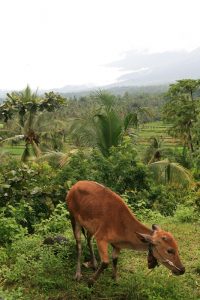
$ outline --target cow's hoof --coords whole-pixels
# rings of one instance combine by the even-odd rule
[[[82,276],[82,274],[80,273],[76,273],[74,279],[79,282],[81,280]]]
[[[88,283],[88,287],[90,288],[94,285],[95,281],[93,278],[89,278]]]

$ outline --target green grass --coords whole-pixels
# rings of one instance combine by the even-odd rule
[[[14,156],[21,156],[23,152],[24,148],[23,144],[22,146],[6,146],[0,147],[0,152],[6,152]]]
[[[179,223],[172,218],[162,218],[161,225],[163,229],[172,231],[178,242],[180,251],[180,255],[186,268],[186,273],[181,276],[172,276],[169,270],[162,266],[149,273],[147,266],[147,253],[124,250],[120,255],[119,262],[119,278],[116,284],[111,278],[111,265],[103,274],[92,288],[88,288],[87,281],[93,272],[87,269],[83,269],[83,278],[80,283],[75,282],[73,278],[75,271],[76,260],[75,247],[75,243],[71,233],[71,228],[65,233],[68,238],[68,243],[66,246],[48,247],[42,245],[42,237],[38,236],[28,236],[14,243],[12,247],[6,250],[0,247],[0,260],[1,264],[0,279],[0,296],[4,297],[8,300],[15,300],[20,299],[27,300],[31,299],[40,300],[46,299],[51,300],[88,299],[95,300],[106,299],[131,300],[135,299],[142,300],[159,300],[163,299],[170,300],[187,300],[191,299],[195,300],[200,299],[200,271],[199,224],[195,223]],[[87,257],[88,255],[84,247],[84,253]],[[57,255],[53,254],[56,247]],[[155,223],[159,220],[152,220]]]

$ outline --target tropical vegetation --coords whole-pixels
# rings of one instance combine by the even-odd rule
[[[9,93],[0,107],[0,259],[1,264],[0,277],[0,297],[4,299],[47,299],[51,300],[66,299],[185,299],[200,299],[199,219],[200,215],[200,153],[199,149],[200,137],[199,133],[200,119],[200,80],[184,79],[170,85],[167,93],[125,93],[117,96],[107,91],[96,91],[87,96],[69,98],[52,92],[41,95],[37,92],[32,92],[28,85],[23,91]],[[182,259],[186,267],[186,274],[180,277],[169,276],[169,272],[161,266],[150,273],[147,268],[147,256],[143,253],[124,251],[120,257],[119,269],[120,277],[117,283],[110,278],[111,270],[107,270],[93,288],[88,288],[87,281],[92,271],[84,269],[84,279],[78,284],[73,280],[76,258],[75,242],[72,235],[69,215],[65,202],[66,193],[74,183],[82,179],[96,181],[107,186],[120,195],[137,217],[149,226],[154,223],[158,223],[165,229],[173,232],[178,241]],[[84,256],[88,258],[88,253],[84,249]]]

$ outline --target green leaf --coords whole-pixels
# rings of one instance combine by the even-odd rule
[[[31,192],[31,195],[34,195],[42,192],[42,188],[38,187],[34,187]]]

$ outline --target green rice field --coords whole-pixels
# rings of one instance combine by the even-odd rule
[[[167,147],[179,147],[181,146],[179,141],[169,136],[168,131],[171,125],[167,125],[160,121],[156,121],[158,122],[152,122],[139,125],[141,126],[136,130],[138,131],[133,131],[134,135],[136,134],[136,141],[137,147],[139,152],[143,154],[144,153],[147,146],[149,145],[151,137],[155,137],[161,140],[163,144]],[[2,145],[0,148],[0,153],[3,152],[7,152],[14,156],[21,156],[23,152],[24,147],[24,143],[20,143],[19,145]],[[0,132],[1,134],[1,129],[3,129],[3,124],[0,124]]]

